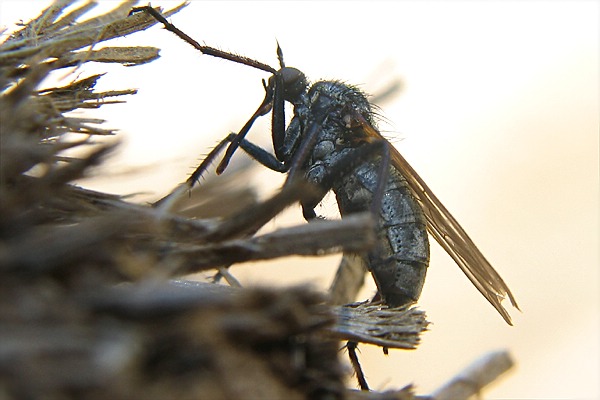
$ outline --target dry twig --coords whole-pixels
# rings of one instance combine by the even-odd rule
[[[302,225],[255,237],[254,233],[282,209],[302,198],[309,189],[292,185],[264,202],[256,202],[250,191],[233,184],[226,192],[193,194],[211,218],[192,219],[167,211],[177,202],[152,206],[130,203],[122,197],[80,188],[72,184],[102,163],[115,145],[91,138],[115,134],[94,117],[73,117],[72,110],[96,108],[122,102],[123,96],[136,93],[129,89],[95,92],[95,86],[101,75],[86,76],[59,87],[44,87],[44,81],[50,72],[94,61],[136,66],[157,58],[159,49],[143,47],[99,48],[104,40],[146,29],[157,22],[145,13],[128,15],[133,2],[125,1],[108,13],[79,22],[94,4],[88,2],[66,11],[75,1],[57,1],[0,45],[0,347],[0,389],[5,398],[107,398],[120,399],[209,398],[213,399],[264,398],[412,398],[412,389],[382,393],[357,393],[343,387],[344,371],[338,359],[339,339],[350,340],[391,348],[414,348],[427,324],[423,313],[414,309],[386,309],[371,304],[331,307],[323,296],[303,287],[281,290],[232,288],[170,279],[189,272],[210,269],[223,272],[230,263],[291,255],[319,255],[334,251],[364,252],[374,239],[371,218],[363,216]],[[222,204],[239,203],[240,196],[247,199],[237,211],[223,216],[211,208],[213,196]],[[83,139],[66,140],[68,132],[86,135]],[[63,154],[68,149],[79,149],[78,157]],[[163,13],[168,16],[180,10],[183,5]]]
[[[485,355],[466,368],[441,387],[431,394],[431,400],[465,400],[480,394],[484,388],[496,380],[500,376],[513,367],[514,363],[507,351],[499,351],[489,353]]]

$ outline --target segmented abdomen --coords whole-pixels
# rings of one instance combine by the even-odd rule
[[[404,178],[395,168],[391,167],[381,206],[379,217],[376,247],[367,254],[367,264],[376,282],[378,289],[386,304],[393,306],[398,306],[417,300],[422,290],[429,261],[429,245],[425,217],[421,208],[413,195]],[[341,215],[370,210],[378,178],[377,168],[374,162],[365,162],[333,185]]]

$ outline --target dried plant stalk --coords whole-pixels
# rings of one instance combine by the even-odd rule
[[[332,307],[325,296],[305,287],[280,290],[240,288],[173,280],[185,273],[211,269],[224,274],[230,263],[292,255],[319,255],[336,251],[359,252],[367,250],[374,241],[372,219],[365,215],[297,226],[254,237],[257,230],[284,208],[310,194],[310,187],[291,185],[264,202],[257,202],[252,191],[236,182],[223,191],[208,189],[193,195],[210,218],[192,219],[170,212],[182,191],[181,186],[167,199],[152,206],[132,203],[122,197],[77,187],[71,183],[102,163],[116,145],[103,139],[115,133],[92,116],[73,116],[70,111],[116,105],[137,91],[128,88],[97,93],[95,86],[102,74],[78,78],[60,87],[44,87],[45,80],[52,71],[76,67],[91,61],[137,66],[156,59],[159,49],[148,47],[102,47],[102,41],[147,29],[157,22],[145,13],[128,14],[134,2],[124,1],[107,13],[81,22],[94,4],[57,1],[0,44],[0,328],[0,372],[3,395],[8,398],[66,398],[159,399],[318,398],[413,399],[412,388],[382,393],[359,393],[343,387],[344,371],[338,357],[340,338],[389,348],[414,349],[427,325],[423,312],[412,309],[388,309],[369,304]],[[237,204],[236,212],[220,216],[209,204]],[[167,16],[182,10],[184,4],[162,13]],[[67,139],[69,133],[83,134],[83,139]],[[64,152],[71,149],[79,149],[77,157]]]
[[[486,354],[477,360],[454,377],[448,382],[431,394],[431,400],[466,400],[472,397],[480,394],[483,389],[513,367],[514,363],[507,351],[498,351]]]

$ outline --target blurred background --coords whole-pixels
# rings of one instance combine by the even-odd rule
[[[414,382],[419,393],[429,393],[469,363],[490,350],[508,349],[518,365],[483,396],[487,398],[560,398],[591,399],[600,397],[599,258],[599,3],[595,1],[542,1],[520,2],[487,1],[309,2],[194,2],[170,20],[198,41],[276,65],[276,39],[282,45],[287,65],[299,68],[312,80],[337,79],[353,84],[374,95],[399,79],[403,84],[396,96],[381,103],[381,131],[396,146],[449,209],[510,286],[523,312],[513,311],[514,327],[507,326],[437,244],[432,245],[432,259],[420,305],[433,323],[416,351],[392,351],[385,357],[378,348],[362,347],[360,355],[367,378],[374,389],[396,388]],[[149,45],[162,48],[160,60],[135,68],[96,65],[76,72],[83,77],[98,72],[110,72],[98,84],[98,90],[138,88],[139,93],[126,99],[127,104],[106,106],[89,114],[107,120],[107,126],[119,129],[123,145],[98,175],[79,183],[85,187],[116,193],[139,193],[137,201],[155,200],[183,181],[207,152],[227,133],[239,130],[265,95],[261,82],[269,74],[200,54],[165,30],[155,27],[116,42],[112,45]],[[328,288],[340,257],[295,258],[233,268],[232,273],[246,285],[286,285],[308,283],[319,289]],[[12,31],[14,23],[36,17],[48,1],[0,1],[0,26]],[[284,176],[257,167],[250,176],[264,196],[279,187]],[[261,121],[251,132],[250,139],[270,149],[269,121]],[[303,223],[299,207],[293,207],[266,228]],[[330,199],[317,213],[335,216],[335,202]],[[369,279],[361,300],[373,295],[374,286]],[[176,3],[155,0],[151,5],[172,8]],[[117,4],[107,0],[98,5],[99,12]],[[243,163],[241,151],[235,158]]]

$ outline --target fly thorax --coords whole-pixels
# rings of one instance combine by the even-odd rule
[[[322,140],[315,145],[310,158],[307,163],[306,178],[309,182],[319,184],[323,179],[327,173],[328,169],[328,159],[335,148],[333,142],[328,140]]]
[[[366,96],[361,90],[354,86],[338,81],[318,81],[311,86],[308,92],[309,100],[311,109],[316,110],[316,108],[331,109],[331,107],[339,109],[350,106],[359,112],[371,123],[371,106]]]
[[[319,185],[327,175],[328,169],[323,161],[317,161],[310,164],[306,170],[305,177],[307,181],[314,184]]]
[[[321,160],[325,160],[335,149],[335,145],[332,141],[328,140],[323,140],[316,145],[313,151],[313,161]]]

